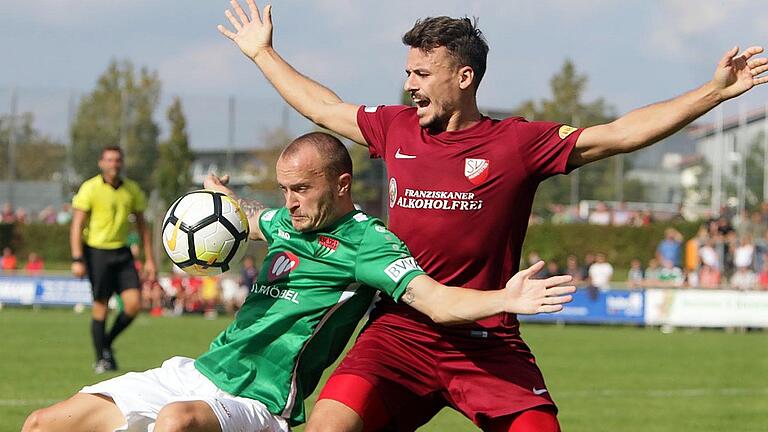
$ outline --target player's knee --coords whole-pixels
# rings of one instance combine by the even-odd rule
[[[200,416],[198,412],[194,407],[187,403],[181,402],[175,402],[164,406],[159,412],[156,420],[155,431],[162,432],[173,432],[194,431],[201,430],[205,422]]]
[[[48,418],[47,412],[48,408],[36,410],[29,415],[25,421],[22,428],[22,432],[36,432],[43,431],[47,430],[46,426]]]

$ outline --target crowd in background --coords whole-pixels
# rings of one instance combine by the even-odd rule
[[[722,216],[710,219],[701,224],[696,235],[686,241],[681,233],[671,227],[667,228],[655,251],[654,257],[646,263],[637,258],[632,259],[626,278],[615,278],[613,265],[608,263],[604,254],[587,254],[581,262],[575,255],[569,255],[565,264],[550,260],[539,276],[544,277],[561,273],[570,274],[577,283],[601,289],[607,289],[617,285],[614,281],[618,279],[626,280],[626,286],[631,288],[650,287],[689,287],[713,289],[768,290],[768,205],[763,205],[760,210],[735,214],[724,210]],[[527,263],[532,264],[540,259],[537,252],[530,252]],[[607,218],[600,216],[599,221],[615,221],[615,211]]]
[[[71,205],[67,203],[62,204],[61,208],[57,210],[52,206],[47,206],[36,214],[30,214],[25,208],[21,207],[14,209],[12,205],[6,202],[2,204],[0,211],[0,223],[12,224],[13,223],[34,223],[53,224],[66,225],[70,223],[72,218]]]

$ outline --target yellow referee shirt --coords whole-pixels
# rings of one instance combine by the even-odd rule
[[[138,212],[143,212],[146,208],[146,197],[136,182],[123,178],[121,184],[116,188],[104,180],[101,174],[83,182],[72,202],[72,207],[90,214],[89,220],[83,234],[85,243],[91,247],[101,249],[117,249],[127,245],[129,215]]]

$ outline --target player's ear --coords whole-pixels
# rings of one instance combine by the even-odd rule
[[[470,65],[466,65],[460,67],[458,71],[459,85],[460,89],[465,90],[471,86],[474,81],[474,71]]]
[[[351,193],[351,186],[352,176],[348,173],[342,173],[338,178],[338,192],[340,196],[343,195]]]

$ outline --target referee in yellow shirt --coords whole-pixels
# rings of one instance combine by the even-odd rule
[[[72,272],[75,277],[83,278],[87,273],[92,286],[93,298],[91,332],[96,356],[95,373],[118,369],[111,346],[115,338],[126,329],[140,310],[140,280],[127,241],[129,217],[133,213],[144,248],[145,261],[144,270],[147,277],[153,280],[156,276],[156,266],[152,255],[150,233],[146,226],[143,215],[146,205],[146,198],[137,183],[120,175],[123,164],[123,153],[120,147],[111,146],[103,148],[98,165],[102,173],[84,182],[73,199],[73,215],[70,233],[70,242],[72,257]],[[121,296],[124,306],[107,335],[105,323],[108,312],[108,300],[115,292]]]

